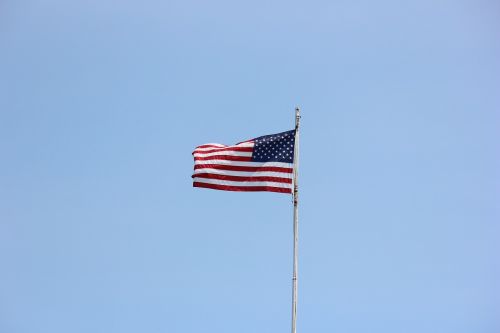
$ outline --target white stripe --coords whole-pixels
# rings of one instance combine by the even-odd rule
[[[198,169],[194,171],[194,174],[207,173],[211,174],[215,174],[231,176],[235,176],[250,177],[256,176],[263,177],[261,176],[272,177],[279,177],[281,178],[292,179],[293,173],[268,172],[249,172],[231,171],[207,168],[205,169]]]
[[[224,150],[224,151],[208,153],[193,153],[194,157],[207,157],[220,155],[231,156],[241,156],[250,157],[252,156],[252,152],[246,152],[236,151]]]
[[[244,162],[240,161],[218,160],[202,160],[200,161],[195,161],[195,165],[202,165],[206,164],[211,165],[226,165],[239,166],[260,167],[276,167],[289,168],[293,168],[293,163],[273,162]]]
[[[218,145],[218,147],[213,147],[195,148],[195,152],[200,152],[209,150],[220,149],[236,147],[254,147],[254,142],[247,142],[236,145],[230,146],[221,145]],[[213,144],[205,144],[203,145],[200,146],[209,145],[215,145]]]
[[[283,188],[292,188],[292,184],[281,183],[273,182],[241,182],[222,180],[211,179],[201,178],[194,178],[193,181],[196,182],[212,184],[230,186],[242,186],[246,187],[265,186],[269,186]]]

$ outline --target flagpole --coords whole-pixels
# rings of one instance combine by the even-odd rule
[[[297,291],[298,255],[298,178],[299,156],[299,136],[300,114],[300,110],[297,106],[295,109],[295,133],[294,156],[294,165],[293,184],[294,182],[293,196],[294,212],[293,216],[294,220],[293,229],[294,240],[293,249],[293,266],[292,289],[292,333],[296,333],[297,304]]]

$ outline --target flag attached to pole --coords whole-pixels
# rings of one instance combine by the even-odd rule
[[[198,146],[193,152],[194,162],[193,186],[212,189],[230,191],[267,191],[292,194],[293,190],[293,170],[295,139],[295,130],[263,136],[230,146],[211,143]]]

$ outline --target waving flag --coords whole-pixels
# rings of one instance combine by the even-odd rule
[[[285,193],[293,193],[293,171],[295,136],[295,130],[275,134],[263,136],[230,146],[211,143],[199,146],[193,151],[194,161],[193,187],[198,187],[230,191],[267,191]]]

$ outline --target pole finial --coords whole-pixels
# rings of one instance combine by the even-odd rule
[[[295,107],[295,128],[298,129],[300,121],[300,109],[297,105],[297,107]]]

